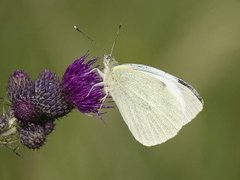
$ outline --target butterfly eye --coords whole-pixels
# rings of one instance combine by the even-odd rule
[[[106,55],[106,58],[109,62],[111,59],[111,55]]]

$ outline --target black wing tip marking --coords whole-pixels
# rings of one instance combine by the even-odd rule
[[[189,84],[183,80],[182,79],[178,79],[178,82],[186,87],[191,90],[198,99],[202,104],[203,105],[204,104],[204,100],[203,99],[195,89]]]

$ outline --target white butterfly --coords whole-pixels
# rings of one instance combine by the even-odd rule
[[[193,119],[203,108],[203,100],[196,90],[191,85],[180,79],[155,68],[144,65],[136,64],[128,64],[118,65],[117,63],[111,55],[104,55],[104,62],[105,68],[103,72],[97,70],[103,79],[103,81],[100,85],[104,85],[104,89],[106,94],[104,101],[109,94],[112,97],[129,129],[137,141],[146,146],[151,146],[160,144],[175,136],[182,127]]]
[[[103,103],[109,95],[113,98],[121,114],[129,129],[137,141],[146,146],[151,146],[160,144],[175,136],[182,127],[189,122],[202,110],[204,102],[202,98],[194,88],[186,82],[169,74],[155,68],[139,64],[127,64],[119,65],[112,56],[113,50],[122,25],[120,24],[113,44],[110,55],[104,55],[104,65],[105,67],[103,72],[97,69],[95,69],[103,79],[103,82],[94,85],[90,90],[89,94],[95,86],[104,86],[106,96],[102,99]],[[73,28],[80,32],[92,41],[94,41],[76,26]]]

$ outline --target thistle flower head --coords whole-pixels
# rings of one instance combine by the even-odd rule
[[[101,100],[105,95],[104,91],[103,90],[103,86],[95,86],[93,89],[92,87],[97,84],[103,81],[102,80],[102,79],[99,75],[94,69],[93,65],[97,60],[95,57],[87,62],[84,62],[87,58],[88,55],[85,55],[80,58],[74,61],[67,69],[63,77],[63,87],[65,95],[67,100],[80,111],[83,113],[98,113],[98,111],[102,104]]]
[[[33,83],[27,73],[23,72],[24,71],[17,70],[11,75],[8,81],[7,91],[9,99],[13,103],[17,101],[26,100],[24,101],[30,100],[33,93],[34,92]]]
[[[13,108],[14,116],[19,120],[28,121],[34,117],[35,111],[35,110],[32,103],[31,104],[31,99],[32,97],[34,92],[34,88],[33,83],[30,78],[25,72],[17,70],[10,77],[8,81],[7,91],[8,97],[10,101],[12,104],[12,110]]]
[[[63,116],[70,112],[73,108],[65,99],[63,92],[62,84],[60,80],[56,74],[47,70],[44,70],[39,76],[34,85],[35,89],[34,95],[32,99],[33,99],[33,103],[39,114],[45,118],[58,118]]]
[[[22,127],[20,131],[20,142],[24,145],[30,149],[39,149],[44,143],[46,139],[46,135],[45,131],[43,127],[37,124],[29,123],[26,127]]]

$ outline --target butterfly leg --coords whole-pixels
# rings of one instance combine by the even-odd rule
[[[104,74],[104,73],[97,68],[93,68],[93,69],[86,73],[84,74],[87,75],[93,72],[97,72],[101,77],[103,80],[105,75]]]
[[[98,83],[92,86],[88,93],[86,97],[88,97],[91,93],[92,91],[95,87],[104,86],[104,82],[99,82],[101,83]]]
[[[101,110],[107,97],[108,97],[108,94],[107,94],[100,100],[101,102],[101,104],[99,108],[98,112],[99,114]]]

